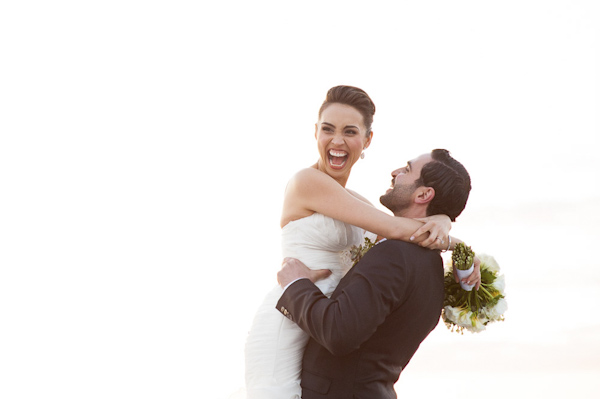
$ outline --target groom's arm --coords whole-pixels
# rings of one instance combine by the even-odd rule
[[[278,302],[277,309],[297,324],[319,343],[335,355],[345,355],[355,350],[375,332],[377,328],[385,319],[403,300],[406,292],[409,270],[405,256],[396,249],[398,242],[386,241],[374,248],[357,264],[349,275],[345,277],[341,291],[335,295],[335,299],[329,299],[308,279],[301,279],[289,285]]]

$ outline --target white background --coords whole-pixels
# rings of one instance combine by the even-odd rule
[[[474,186],[467,209],[452,230],[479,251],[494,254],[506,275],[509,309],[505,323],[492,324],[483,334],[458,336],[440,325],[424,343],[396,386],[401,397],[457,397],[470,393],[488,398],[594,396],[600,375],[600,324],[596,313],[600,296],[599,229],[600,181],[598,150],[600,8],[596,1],[303,1],[204,2],[200,1],[4,2],[0,7],[0,397],[5,398],[224,398],[243,386],[243,343],[255,309],[274,281],[280,263],[279,215],[283,190],[292,173],[315,162],[314,123],[327,89],[342,83],[364,88],[376,103],[373,144],[355,167],[349,185],[375,203],[389,185],[391,170],[434,148],[446,148],[470,170]]]

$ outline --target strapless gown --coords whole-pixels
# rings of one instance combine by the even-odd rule
[[[253,321],[245,346],[246,392],[246,399],[301,399],[300,376],[303,353],[308,340],[308,335],[274,308],[282,293],[282,288],[277,286],[266,296]],[[311,269],[329,269],[333,272],[329,277],[316,283],[320,290],[327,296],[331,295],[341,279],[352,266],[348,250],[353,246],[362,244],[365,236],[362,229],[316,213],[310,216],[288,223],[282,230],[282,257],[292,257],[298,259]]]

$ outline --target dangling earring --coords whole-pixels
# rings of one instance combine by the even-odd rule
[[[365,152],[363,151],[360,156],[360,159],[364,159],[365,157]]]

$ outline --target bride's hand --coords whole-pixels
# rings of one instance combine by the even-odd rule
[[[413,235],[415,238],[427,233],[429,233],[429,236],[418,244],[429,249],[445,250],[448,246],[448,242],[449,232],[451,228],[451,219],[446,215],[435,215],[427,217],[415,219],[425,223],[425,224],[418,229]]]
[[[462,279],[462,282],[468,285],[474,285],[474,290],[478,290],[481,284],[480,259],[475,255],[474,262],[474,270],[469,276]],[[453,265],[453,272],[456,282],[459,283],[459,278],[455,267]]]

